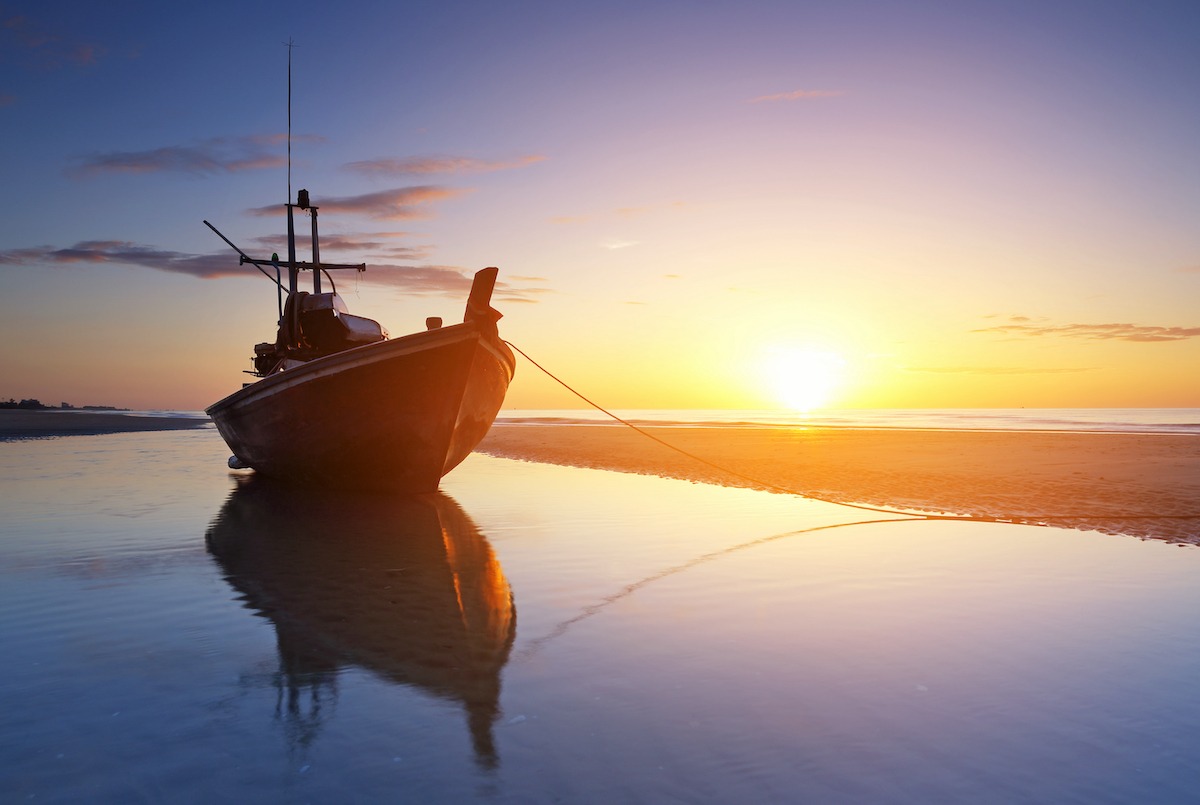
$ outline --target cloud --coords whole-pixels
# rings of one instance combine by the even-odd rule
[[[131,265],[204,278],[243,275],[249,267],[239,266],[236,257],[231,259],[228,253],[195,255],[159,249],[126,241],[84,241],[67,248],[39,247],[0,251],[0,265],[71,265],[85,263],[97,263]]]
[[[422,205],[462,195],[470,191],[439,186],[412,186],[353,196],[313,199],[322,211],[362,215],[381,220],[396,220],[425,218],[431,215]],[[280,204],[252,209],[251,214],[259,216],[276,216],[280,214]]]
[[[503,161],[491,161],[468,157],[444,156],[430,156],[395,159],[384,158],[373,160],[352,162],[344,166],[347,170],[361,174],[394,176],[401,175],[454,174],[478,173],[521,168],[545,160],[546,157],[539,155],[527,155],[513,160]]]
[[[813,100],[840,96],[845,94],[841,91],[819,90],[793,90],[795,91],[760,96],[750,99],[750,103],[804,100]]]
[[[0,93],[0,107],[4,107],[15,103],[16,99],[14,95],[6,93]]]
[[[407,296],[444,296],[465,301],[470,290],[474,272],[452,266],[432,265],[397,265],[381,264],[368,266],[368,270],[360,276],[362,283],[401,290]],[[493,300],[509,303],[536,303],[536,296],[553,292],[548,288],[516,286],[507,280],[520,282],[531,278],[503,277],[496,282]]]
[[[618,250],[633,247],[639,245],[640,241],[634,241],[623,240],[619,241],[613,241],[602,244],[604,248],[611,250]]]
[[[107,53],[100,45],[76,40],[71,40],[45,30],[38,23],[23,15],[6,17],[0,24],[5,36],[0,48],[10,54],[16,54],[30,66],[42,69],[55,69],[70,65],[85,67],[93,65]]]
[[[689,206],[688,202],[680,201],[673,201],[620,207],[597,213],[587,213],[575,215],[563,215],[551,217],[549,221],[554,224],[563,225],[573,225],[614,218],[623,219],[632,219],[665,211],[669,213],[686,212]]]
[[[407,295],[428,296],[446,295],[463,298],[464,302],[471,286],[471,277],[456,267],[432,265],[405,265],[373,264],[368,266],[368,270],[359,276],[362,282],[374,285],[400,289]]]
[[[1011,324],[972,330],[976,333],[996,333],[1005,335],[1034,337],[1053,336],[1093,340],[1118,340],[1144,343],[1186,340],[1200,335],[1200,327],[1152,326],[1123,323],[1105,324],[1076,324],[1054,325]],[[1012,320],[1021,320],[1020,316]]]
[[[1066,367],[1046,368],[955,366],[953,367],[904,367],[904,371],[918,373],[953,374],[995,375],[1063,374],[1093,371],[1096,367]]]
[[[362,262],[364,257],[377,257],[392,261],[417,261],[427,259],[433,247],[421,245],[401,245],[387,239],[406,237],[408,233],[396,232],[367,234],[333,234],[323,233],[320,238],[321,259],[331,262]],[[282,253],[286,250],[286,236],[280,234],[255,238],[253,242],[263,251]],[[351,256],[344,260],[336,255],[347,253]]]
[[[205,279],[259,275],[253,266],[239,264],[236,254],[226,251],[209,254],[189,254],[165,250],[126,241],[85,241],[66,248],[38,247],[0,251],[0,265],[43,265],[76,266],[87,264],[105,264],[135,266]],[[465,301],[471,286],[473,272],[449,266],[420,265],[368,264],[368,269],[361,277],[362,282],[401,290],[407,295],[430,296],[448,296]],[[546,288],[516,286],[500,280],[496,286],[495,299],[510,302],[535,303],[535,296],[551,292]]]
[[[78,164],[67,171],[69,175],[84,177],[105,173],[183,173],[202,176],[281,167],[286,164],[286,155],[281,146],[286,140],[286,135],[251,135],[253,136],[212,138],[193,146],[168,146],[149,150],[99,153],[85,155],[77,159]],[[293,141],[323,141],[318,136],[293,136]]]
[[[100,57],[104,53],[103,49],[95,45],[89,44],[80,44],[71,48],[68,54],[69,59],[77,64],[84,66],[89,66],[97,62]]]

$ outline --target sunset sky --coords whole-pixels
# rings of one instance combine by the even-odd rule
[[[137,408],[201,409],[241,386],[254,342],[274,340],[275,289],[202,224],[207,219],[254,257],[284,251],[288,40],[293,40],[292,181],[321,207],[322,259],[368,263],[366,275],[335,277],[352,312],[378,319],[395,335],[422,328],[426,315],[460,320],[471,273],[490,264],[500,267],[501,335],[607,408],[1200,406],[1200,2],[509,2],[312,3],[0,2],[0,396]],[[522,360],[506,408],[562,408],[580,405]]]

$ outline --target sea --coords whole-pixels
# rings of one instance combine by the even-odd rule
[[[6,660],[0,686],[0,791],[5,802],[836,803],[1192,803],[1200,789],[1200,698],[1193,693],[1200,662],[1200,548],[1093,532],[997,523],[934,521],[869,514],[802,498],[674,480],[473,455],[445,478],[438,494],[413,497],[300,491],[226,468],[227,449],[214,428],[0,441],[0,638]],[[841,413],[833,424],[850,427],[988,427],[1194,433],[1200,418],[1195,412]],[[778,428],[830,423],[749,413],[613,412],[643,422]],[[593,422],[580,412],[503,412],[506,421]]]
[[[639,426],[751,428],[787,428],[826,427],[882,429],[989,430],[1130,433],[1167,433],[1200,435],[1200,408],[1059,408],[1031,409],[1019,408],[885,409],[825,409],[814,411],[711,409],[503,409],[496,420],[503,424],[560,425],[586,425],[631,423]],[[95,413],[128,414],[208,419],[202,411],[149,410],[145,411],[89,411]]]

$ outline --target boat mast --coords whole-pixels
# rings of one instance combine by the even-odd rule
[[[310,210],[312,230],[311,237],[312,263],[314,295],[322,293],[321,282],[321,270],[319,254],[319,243],[317,217],[317,207],[310,205]]]
[[[332,289],[336,294],[336,287],[327,272],[331,270],[354,270],[361,273],[367,269],[365,263],[353,264],[332,263],[322,264],[320,260],[317,215],[317,207],[310,204],[308,191],[304,189],[298,190],[296,202],[292,203],[291,161],[291,76],[292,50],[296,45],[290,39],[285,45],[288,49],[287,140],[287,234],[288,245],[287,262],[289,281],[287,290],[289,303],[298,292],[298,275],[301,270],[312,270],[314,293],[322,293],[321,275],[324,271],[330,279]],[[206,225],[240,255],[240,264],[251,264],[275,283],[277,288],[281,338],[286,337],[285,348],[290,349],[300,345],[300,334],[298,330],[298,318],[284,320],[283,288],[279,255],[274,253],[269,260],[251,258],[206,220]],[[296,254],[294,211],[297,207],[310,213],[312,220],[311,240],[312,254],[312,263],[297,262]],[[275,278],[266,272],[267,266],[275,269]]]
[[[298,276],[299,270],[296,258],[294,212],[295,207],[309,211],[311,216],[311,238],[313,282],[313,293],[321,294],[321,269],[319,255],[319,242],[317,218],[317,208],[309,203],[307,190],[300,189],[296,204],[292,204],[291,161],[291,136],[292,130],[291,109],[292,87],[292,52],[296,44],[290,39],[286,45],[288,49],[287,136],[287,226],[289,277],[289,294],[294,295],[298,289]]]
[[[292,54],[295,44],[290,38],[286,45],[288,49],[287,114],[287,229],[288,247],[289,289],[289,296],[294,296],[298,289],[298,272],[296,259],[294,223],[291,182],[291,122]]]

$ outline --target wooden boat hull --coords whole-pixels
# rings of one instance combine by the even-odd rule
[[[338,352],[265,378],[212,405],[206,411],[240,463],[268,476],[306,484],[416,492],[435,491],[442,476],[461,463],[486,434],[500,408],[515,368],[514,355],[487,324],[471,321]]]

